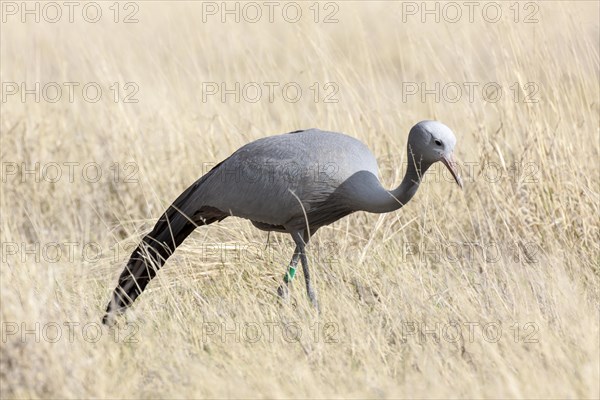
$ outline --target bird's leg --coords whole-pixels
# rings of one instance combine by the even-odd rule
[[[309,269],[308,265],[308,261],[306,255],[303,251],[300,255],[306,286],[308,296],[313,306],[319,311],[318,301],[317,300],[316,293],[313,288],[311,282]]]
[[[308,296],[313,306],[318,310],[319,310],[316,294],[312,286],[309,269],[308,262],[305,251],[305,246],[308,241],[309,237],[304,231],[302,235],[298,234],[294,234],[292,235],[296,244],[299,249],[300,256],[300,260],[303,268],[303,272]]]
[[[283,279],[284,283],[280,285],[277,291],[279,296],[283,298],[287,298],[289,294],[288,286],[295,274],[296,269],[298,262],[300,258],[300,251],[297,245],[294,253]]]

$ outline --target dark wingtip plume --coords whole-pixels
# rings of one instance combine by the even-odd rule
[[[106,312],[102,319],[103,324],[110,327],[115,325],[117,316],[123,313],[130,306],[133,301],[142,291],[138,286],[128,285],[126,286],[131,286],[129,295],[122,285],[128,282],[135,282],[131,275],[126,275],[125,271],[129,272],[127,268],[126,268],[123,274],[125,277],[121,277],[119,284],[114,291],[111,299],[106,308]]]
[[[112,313],[108,313],[103,316],[102,321],[103,324],[109,327],[111,327],[115,325],[115,319],[113,314]]]
[[[116,323],[116,317],[123,312],[123,308],[119,309],[115,309],[111,306],[113,306],[113,301],[111,301],[108,306],[105,314],[102,319],[102,323],[108,327],[113,327]]]

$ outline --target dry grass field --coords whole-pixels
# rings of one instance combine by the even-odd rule
[[[597,2],[524,2],[476,3],[471,16],[463,3],[426,3],[435,14],[423,14],[422,2],[279,2],[270,10],[264,3],[139,1],[127,3],[99,2],[74,7],[70,23],[68,5],[28,2],[33,14],[23,14],[22,2],[3,2],[0,38],[2,191],[0,203],[1,285],[0,398],[600,398],[600,331],[599,6]],[[108,299],[131,251],[165,209],[189,184],[240,146],[259,137],[312,127],[344,132],[365,141],[379,160],[382,183],[390,189],[402,179],[406,164],[406,141],[410,126],[423,119],[438,119],[452,128],[458,139],[456,150],[466,187],[461,191],[440,164],[430,171],[415,198],[398,212],[381,215],[357,213],[320,230],[308,248],[322,313],[311,309],[299,270],[289,302],[279,300],[276,291],[294,248],[290,236],[257,231],[248,221],[232,218],[194,231],[113,330],[99,324]]]

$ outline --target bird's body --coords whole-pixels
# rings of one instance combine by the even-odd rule
[[[339,133],[311,129],[302,131],[263,138],[245,145],[225,160],[206,179],[204,183],[214,189],[210,191],[198,191],[195,203],[209,205],[228,215],[249,219],[260,229],[266,230],[287,231],[302,229],[307,224],[314,229],[331,223],[342,216],[358,210],[348,194],[335,191],[349,178],[362,171],[372,174],[376,178],[378,174],[376,159],[363,143],[352,137]],[[335,194],[339,197],[338,201],[331,202],[330,197]]]
[[[260,230],[285,232],[290,233],[297,247],[290,263],[291,276],[286,274],[285,284],[289,282],[299,260],[302,264],[309,297],[316,307],[316,296],[312,287],[304,248],[311,236],[320,228],[356,211],[380,213],[398,209],[412,198],[420,183],[422,174],[436,161],[444,161],[460,185],[460,181],[452,160],[452,152],[455,142],[454,134],[443,124],[433,121],[423,121],[411,129],[408,148],[409,163],[404,179],[396,189],[389,191],[383,188],[379,180],[377,162],[367,146],[358,140],[344,134],[313,129],[262,138],[243,146],[195,182],[177,198],[134,252],[119,279],[119,283],[108,306],[104,322],[109,323],[114,315],[129,306],[141,292],[176,248],[196,227],[209,224],[231,216],[248,219]],[[287,285],[279,288],[280,295],[286,291]]]

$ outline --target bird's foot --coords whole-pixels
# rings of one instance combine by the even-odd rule
[[[318,313],[320,313],[320,309],[315,292],[311,290],[310,292],[309,290],[308,296],[310,300],[312,305]]]
[[[285,300],[288,300],[289,298],[289,286],[288,288],[287,284],[283,284],[278,287],[277,292],[280,297]]]

